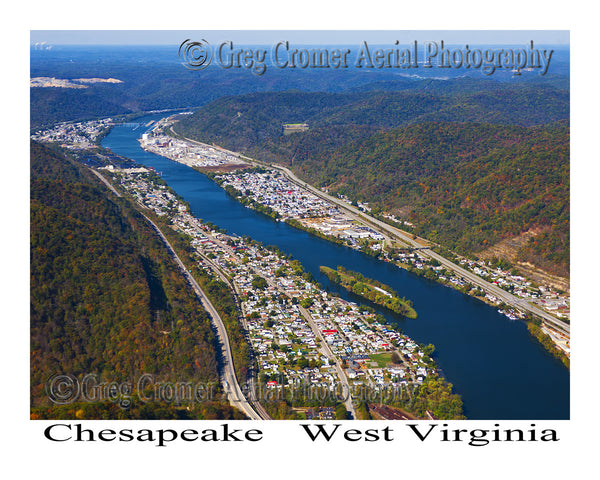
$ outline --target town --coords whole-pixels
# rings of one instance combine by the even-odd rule
[[[168,216],[174,229],[187,235],[196,253],[198,266],[232,285],[241,303],[243,325],[248,333],[259,368],[259,379],[268,389],[277,390],[285,389],[292,395],[315,393],[314,389],[341,394],[337,389],[357,394],[383,392],[395,401],[410,388],[423,383],[427,376],[436,373],[435,364],[422,347],[405,335],[395,330],[369,309],[328,293],[311,280],[298,262],[253,241],[219,232],[194,217],[154,172],[144,169],[125,169],[105,168],[105,172],[143,208],[152,210],[159,216]],[[395,350],[399,357],[392,361]]]
[[[513,320],[525,317],[525,313],[516,307],[508,307],[498,298],[444,267],[415,248],[397,248],[384,236],[356,218],[352,218],[335,205],[292,182],[277,169],[261,166],[251,168],[249,159],[217,147],[179,139],[166,133],[173,124],[173,117],[167,117],[155,122],[148,122],[140,139],[141,148],[206,172],[212,172],[214,180],[241,200],[247,200],[252,208],[260,205],[275,218],[344,244],[420,275],[457,289],[498,307],[498,311]],[[548,285],[537,285],[511,270],[493,266],[490,261],[470,259],[456,255],[455,263],[483,279],[537,306],[559,319],[570,320],[570,300],[568,295]],[[111,118],[101,120],[59,125],[50,130],[34,132],[32,138],[40,141],[58,143],[70,149],[91,149],[97,146],[96,139],[114,123]],[[551,338],[555,345],[569,357],[570,344],[568,335],[544,323],[543,332]],[[158,194],[150,204],[160,207],[161,216],[172,210],[173,202]],[[383,217],[410,230],[414,225],[384,212]],[[357,205],[364,212],[371,211],[367,203]],[[289,355],[285,348],[278,354],[287,361]],[[350,200],[340,195],[341,200],[350,204]],[[336,337],[327,338],[333,341],[341,341]],[[144,201],[149,202],[152,197],[146,197]]]
[[[290,180],[277,169],[261,166],[250,169],[246,162],[230,152],[200,144],[193,145],[170,136],[165,136],[164,130],[172,125],[172,119],[165,119],[153,127],[152,131],[141,140],[142,147],[182,163],[202,169],[202,165],[212,167],[220,162],[221,167],[212,178],[221,186],[240,200],[254,208],[258,205],[276,219],[300,227],[326,238],[337,241],[387,262],[392,262],[400,267],[462,291],[485,302],[498,307],[498,311],[512,320],[525,318],[525,312],[515,307],[507,307],[501,299],[484,291],[467,279],[445,268],[416,249],[395,245],[383,235],[355,217],[353,218],[338,207]],[[531,281],[509,269],[502,269],[485,260],[472,260],[465,257],[456,256],[457,263],[468,271],[514,295],[527,300],[559,319],[570,320],[570,297],[548,285],[534,285]],[[566,356],[570,356],[570,344],[568,335],[545,324],[544,332]],[[383,217],[406,228],[414,228],[414,224],[384,213]],[[358,208],[366,213],[371,210],[368,203],[357,203]],[[339,196],[344,203],[352,204],[348,198]],[[193,151],[192,158],[186,152]]]
[[[171,117],[167,117],[156,122],[149,131],[143,133],[139,141],[142,148],[146,150],[192,167],[209,168],[215,167],[239,169],[248,165],[236,156],[222,151],[220,149],[213,147],[180,140],[166,134],[164,131],[172,125]]]
[[[37,131],[31,135],[31,139],[41,142],[50,143],[58,143],[62,148],[87,150],[96,148],[98,140],[101,134],[105,133],[109,127],[114,123],[112,118],[84,122],[68,123],[69,122],[61,123],[50,129]]]

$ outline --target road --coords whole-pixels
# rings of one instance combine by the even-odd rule
[[[326,356],[334,367],[340,380],[342,386],[344,397],[344,403],[348,412],[351,414],[353,419],[357,419],[356,411],[351,396],[351,389],[347,377],[323,336],[321,331],[315,323],[309,311],[303,307],[299,305],[299,310],[321,343],[320,349],[322,354]],[[249,269],[255,274],[264,277],[268,284],[289,298],[293,298],[275,282],[258,271],[252,267]],[[249,380],[251,400],[258,410],[264,410],[255,396],[256,389],[254,382],[254,375]],[[222,249],[233,255],[235,254],[232,248],[217,239],[213,239]],[[238,296],[240,294],[236,285],[235,289]],[[247,325],[244,321],[244,326],[247,330]]]
[[[309,311],[305,308],[299,305],[299,309],[313,331],[320,341],[320,350],[329,360],[330,364],[334,366],[343,388],[342,392],[344,396],[344,403],[348,412],[352,415],[352,419],[358,419],[357,415],[351,396],[351,389],[346,375],[340,365],[338,360],[332,351],[329,345],[323,336],[322,332],[315,323]]]
[[[454,263],[429,249],[422,249],[423,245],[418,242],[405,232],[375,218],[337,198],[325,193],[301,180],[288,168],[274,164],[269,165],[246,156],[214,145],[210,145],[184,137],[186,141],[216,149],[244,160],[251,164],[261,166],[269,166],[283,173],[289,180],[297,185],[310,191],[319,197],[336,205],[353,218],[369,225],[386,237],[386,242],[390,241],[389,235],[411,247],[419,248],[421,253],[425,256],[435,259],[447,269],[452,271],[459,276],[482,288],[485,292],[495,296],[508,305],[528,311],[540,317],[546,322],[570,335],[570,325],[562,321],[525,299],[517,297]],[[177,134],[171,125],[173,133]]]
[[[121,197],[121,194],[115,189],[111,183],[107,181],[105,177],[97,171],[95,170],[90,168],[90,171],[96,175],[117,197]]]
[[[357,219],[370,224],[383,234],[387,233],[397,238],[404,243],[412,247],[419,248],[422,254],[436,260],[446,268],[453,271],[460,276],[500,299],[506,304],[526,310],[539,316],[556,327],[566,332],[570,332],[570,325],[558,319],[536,306],[531,304],[528,300],[517,297],[497,286],[483,279],[477,275],[457,265],[433,251],[428,249],[423,249],[421,244],[404,232],[363,212],[339,199],[327,194],[299,179],[288,168],[275,165],[270,166],[280,171],[292,182],[310,191],[321,198],[333,203]]]
[[[154,228],[170,251],[180,268],[182,272],[194,290],[208,314],[217,332],[219,343],[222,347],[223,359],[223,368],[222,383],[231,405],[241,410],[252,420],[258,420],[262,419],[245,397],[239,384],[235,373],[233,360],[229,341],[225,326],[219,314],[200,286],[186,268],[167,239],[159,228],[154,222],[144,215],[147,220]]]
[[[161,239],[178,265],[182,273],[195,292],[201,302],[216,330],[218,341],[222,349],[223,369],[221,381],[225,392],[231,405],[237,408],[246,414],[251,420],[259,420],[264,419],[255,410],[245,397],[239,384],[235,372],[231,349],[225,326],[219,314],[207,296],[188,270],[183,263],[166,237],[160,229],[152,220],[142,213],[142,214],[150,224]],[[121,196],[114,188],[99,172],[92,170],[116,195]]]
[[[256,395],[257,390],[256,385],[254,368],[250,365],[247,376],[247,392],[248,398],[254,409],[263,420],[272,419]],[[236,297],[236,302],[241,312],[242,311],[239,299],[239,291],[237,285],[228,278],[218,265],[201,252],[195,250],[209,266],[219,277],[219,278],[233,290]],[[213,238],[213,242],[217,243],[224,249],[233,254],[233,250],[215,238]],[[247,332],[248,326],[243,315],[240,315],[240,321]]]

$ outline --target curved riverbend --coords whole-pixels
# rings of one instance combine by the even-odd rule
[[[569,419],[569,371],[529,335],[525,323],[511,321],[491,307],[474,298],[348,248],[313,236],[244,207],[205,176],[186,166],[142,150],[137,140],[143,134],[143,129],[134,130],[131,126],[117,125],[102,141],[103,146],[144,165],[154,167],[168,184],[189,203],[195,216],[211,222],[237,235],[247,235],[268,245],[275,245],[301,262],[323,286],[352,301],[366,303],[341,287],[331,283],[319,270],[320,264],[335,268],[339,265],[389,285],[401,295],[411,299],[419,315],[418,320],[404,319],[388,310],[371,305],[391,322],[398,324],[403,331],[419,343],[433,343],[436,347],[434,358],[463,401],[465,415],[471,419]],[[153,115],[138,120],[143,123],[161,116]]]

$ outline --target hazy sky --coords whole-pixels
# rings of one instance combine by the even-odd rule
[[[210,43],[216,43],[228,40],[235,42],[249,44],[271,44],[283,40],[303,44],[353,44],[367,41],[371,43],[390,44],[397,40],[402,44],[414,41],[443,41],[447,44],[470,44],[486,45],[499,44],[526,44],[532,40],[536,43],[550,45],[569,44],[569,30],[552,31],[544,30],[525,31],[521,30],[453,30],[373,31],[315,30],[311,31],[293,30],[289,31],[275,30],[250,31],[236,30],[204,30],[200,31],[180,30],[31,30],[30,35],[31,43],[44,42],[55,45],[178,45],[188,38],[194,40],[205,39]]]

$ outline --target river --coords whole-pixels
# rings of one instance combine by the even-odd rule
[[[300,262],[326,288],[351,301],[361,301],[330,282],[319,270],[320,265],[335,267],[340,265],[391,286],[402,296],[412,300],[418,315],[416,320],[402,319],[388,310],[375,309],[419,343],[432,343],[436,347],[434,358],[455,391],[463,397],[465,415],[470,419],[531,419],[569,419],[570,397],[569,371],[560,362],[547,352],[530,336],[524,323],[510,320],[492,307],[452,289],[414,275],[390,264],[308,234],[242,206],[206,177],[191,168],[143,150],[137,140],[145,130],[118,124],[102,141],[102,145],[141,164],[155,168],[170,187],[188,202],[194,215],[240,236],[246,235],[267,245],[274,245]],[[153,119],[161,118],[162,114],[135,120],[144,124]]]

